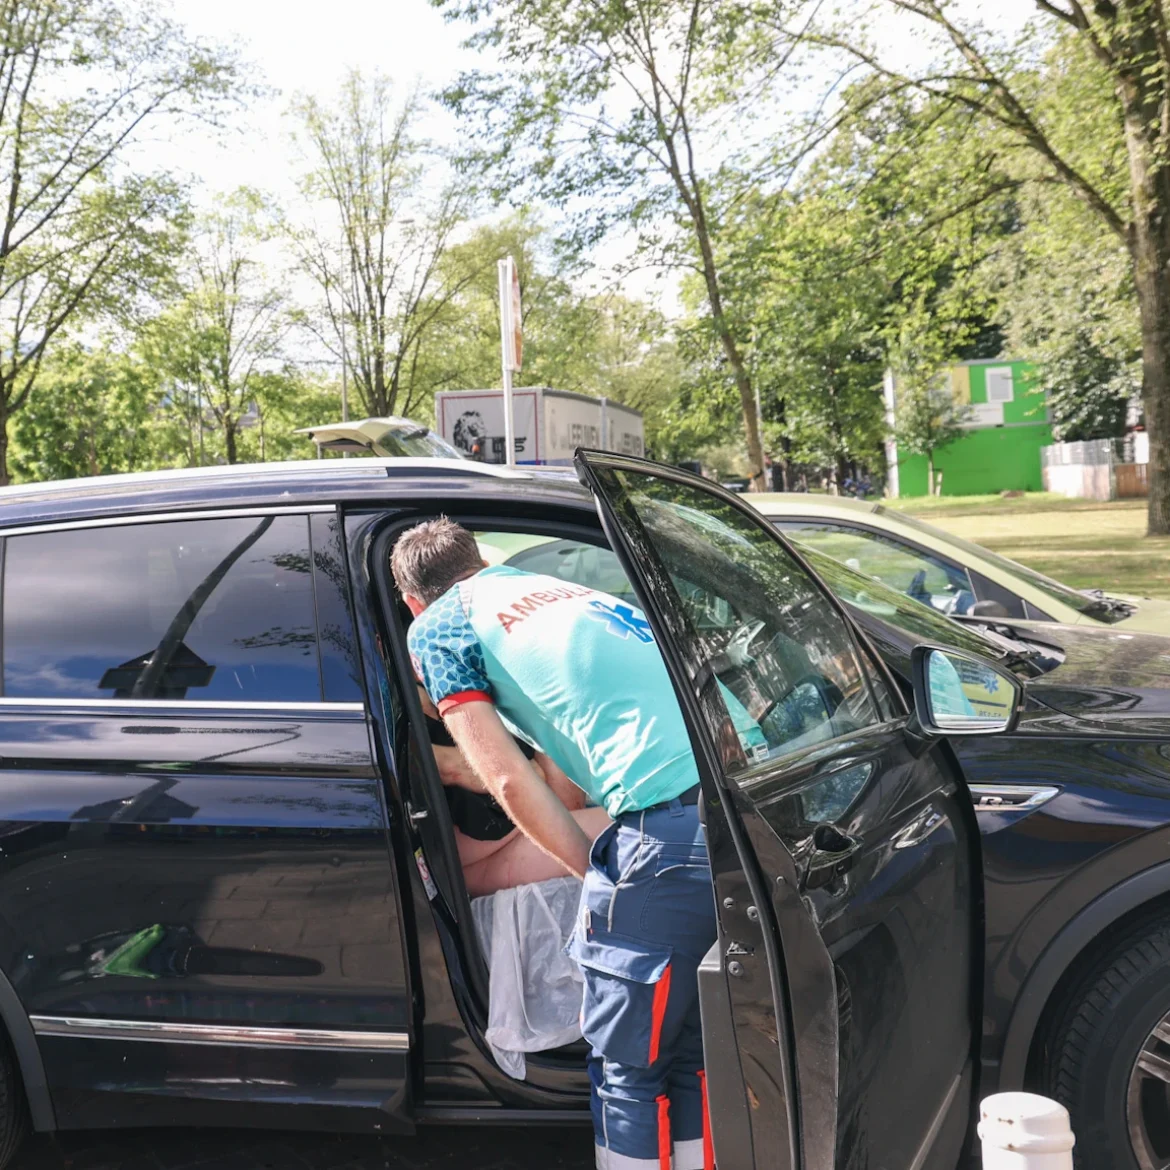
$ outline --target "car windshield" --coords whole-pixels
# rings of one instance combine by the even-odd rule
[[[1111,623],[1123,620],[1134,612],[1134,607],[1098,592],[1083,592],[1071,588],[1026,566],[901,512],[892,512],[880,504],[874,511],[885,515],[899,524],[918,531],[953,548],[963,558],[975,557],[994,565],[1003,571],[1027,582],[1050,597],[1088,616]]]
[[[462,454],[438,435],[423,426],[403,426],[389,428],[377,439],[377,445],[385,450],[386,455],[396,457],[463,458]]]
[[[1002,660],[1006,666],[1027,679],[1037,677],[1055,668],[1064,660],[1064,652],[1049,643],[1031,642],[1014,629],[962,623],[944,616],[928,604],[916,600],[876,579],[854,570],[832,557],[804,546],[800,552],[838,598],[853,609],[878,618],[908,633],[917,640],[942,644],[989,658]]]
[[[993,658],[1000,656],[999,648],[940,613],[929,605],[914,599],[874,578],[855,571],[833,557],[802,545],[801,554],[840,601],[906,631],[919,640],[939,643]]]

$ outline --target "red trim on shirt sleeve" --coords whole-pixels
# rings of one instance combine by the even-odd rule
[[[492,702],[492,696],[486,692],[478,690],[470,690],[446,696],[436,704],[440,716],[444,716],[452,709],[465,703],[476,702]]]

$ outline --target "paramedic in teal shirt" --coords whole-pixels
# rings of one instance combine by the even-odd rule
[[[469,765],[531,841],[584,880],[578,921],[568,949],[584,973],[583,1032],[592,1049],[589,1061],[597,1166],[606,1170],[700,1170],[711,1165],[697,987],[697,966],[716,938],[716,921],[705,839],[698,815],[699,778],[683,717],[649,624],[642,611],[607,593],[505,566],[485,567],[473,534],[446,518],[422,523],[400,536],[392,555],[393,576],[414,617],[408,639],[413,666]],[[508,727],[535,743],[615,821],[593,843],[527,763]],[[728,692],[736,728],[748,744],[762,736]]]

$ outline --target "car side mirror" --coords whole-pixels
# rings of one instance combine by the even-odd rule
[[[916,715],[922,732],[932,736],[981,735],[1006,733],[1014,728],[1022,702],[1023,687],[1015,676],[984,659],[948,648],[920,644],[914,649],[912,657],[912,678]]]

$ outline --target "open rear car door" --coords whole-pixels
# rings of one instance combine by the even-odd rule
[[[595,494],[604,527],[646,610],[686,715],[699,766],[720,933],[700,975],[707,1081],[718,1170],[872,1167],[954,1169],[972,1115],[974,972],[982,956],[974,921],[977,836],[968,798],[943,749],[924,737],[893,682],[820,581],[766,520],[718,486],[672,468],[611,454],[578,451],[577,473]]]

